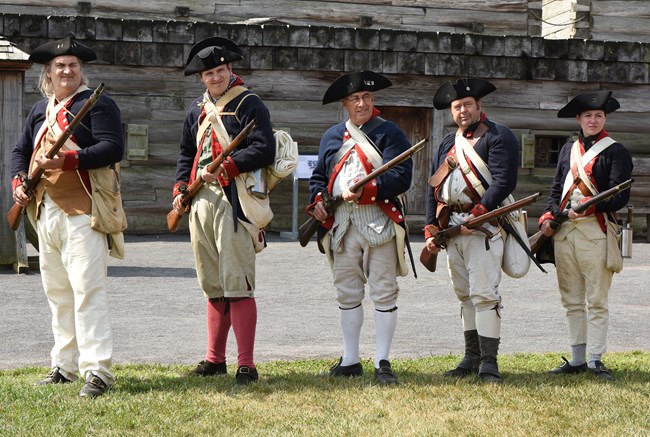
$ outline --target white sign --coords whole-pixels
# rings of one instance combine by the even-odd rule
[[[309,179],[311,176],[316,166],[318,155],[299,155],[299,161],[295,171],[298,178],[301,179]]]

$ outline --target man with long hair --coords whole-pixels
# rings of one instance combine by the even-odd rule
[[[120,113],[115,101],[102,94],[55,157],[48,158],[46,154],[92,94],[82,73],[82,63],[96,59],[96,54],[72,36],[40,45],[30,55],[30,61],[43,64],[39,87],[45,98],[34,104],[28,116],[21,136],[11,155],[12,184],[14,201],[27,209],[30,220],[34,222],[38,233],[40,269],[44,288],[53,316],[54,347],[51,352],[51,371],[39,384],[59,384],[74,381],[79,373],[86,382],[80,392],[81,397],[95,397],[104,393],[115,381],[110,369],[112,360],[112,335],[108,310],[107,257],[109,250],[123,251],[123,241],[115,240],[102,231],[93,228],[94,187],[103,176],[115,177],[115,166],[122,158],[124,150]],[[44,170],[43,176],[34,193],[26,192],[22,182],[38,167]]]

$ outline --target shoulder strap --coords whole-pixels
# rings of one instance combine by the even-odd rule
[[[240,122],[242,121],[237,117],[237,114],[243,102],[249,97],[254,96],[259,98],[258,94],[250,93],[245,95],[244,95],[240,101],[239,102],[234,112],[232,113],[222,113],[222,115],[234,115],[239,123]]]
[[[570,164],[571,170],[568,172],[563,185],[562,199],[564,199],[574,182],[577,175],[593,195],[598,193],[598,191],[591,181],[585,170],[585,163],[589,162],[603,151],[616,142],[615,140],[608,136],[601,139],[582,155],[580,155],[580,149],[579,140],[576,140],[572,146],[571,153]],[[575,167],[577,174],[572,173]]]
[[[351,137],[359,146],[363,151],[368,159],[376,169],[383,164],[383,156],[377,147],[368,137],[363,131],[348,119],[346,122],[346,127]]]
[[[230,115],[230,113],[223,113],[223,108],[247,89],[244,87],[239,85],[233,87],[229,90],[218,100],[216,104],[212,102],[207,90],[203,101],[204,108],[206,112],[206,116],[200,124],[197,133],[196,142],[199,144],[209,124],[212,124],[213,128],[220,138],[218,139],[223,145],[224,133],[227,139],[228,137],[227,132],[221,121],[221,115]],[[226,146],[229,142],[225,142]]]
[[[466,156],[468,156],[476,169],[486,181],[489,186],[492,182],[491,174],[486,164],[470,144],[464,136],[458,134],[455,139],[457,152],[457,160],[463,172],[472,185],[476,192],[481,196],[486,192],[480,180],[475,174],[467,161]]]
[[[386,121],[386,120],[379,116],[374,116],[376,117],[371,118],[368,122],[361,126],[361,130],[367,135],[380,125],[382,123]]]

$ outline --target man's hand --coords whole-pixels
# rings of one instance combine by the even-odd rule
[[[430,253],[434,254],[438,254],[441,250],[441,248],[436,245],[435,245],[433,236],[431,237],[426,240],[425,245],[425,246]]]
[[[19,185],[20,186],[17,186],[13,193],[13,199],[15,203],[24,208],[28,206],[30,200],[30,196],[27,195],[23,186]]]
[[[552,237],[556,231],[552,228],[551,223],[552,225],[552,220],[545,220],[540,227],[541,233],[547,237]]]
[[[349,188],[345,188],[342,193],[341,196],[344,201],[349,202],[355,202],[360,198],[363,191],[363,189],[361,189],[357,192],[351,192]]]
[[[40,153],[36,155],[35,161],[37,165],[41,168],[45,170],[54,170],[63,168],[65,159],[65,154],[60,150],[52,159],[48,159],[45,155],[45,153],[40,154]]]
[[[317,220],[321,222],[323,222],[327,220],[328,216],[328,214],[322,201],[320,201],[316,203],[312,212],[313,217]]]
[[[461,225],[461,234],[464,235],[471,235],[475,233],[475,231],[466,227],[465,225]],[[476,217],[472,214],[470,214],[465,221],[465,223],[469,222],[470,221]]]
[[[179,194],[174,198],[173,203],[173,209],[177,214],[182,216],[183,215],[187,212],[189,211],[189,205],[186,207],[182,205],[183,195]]]
[[[224,180],[228,180],[228,175],[223,165],[220,165],[215,172],[211,173],[207,171],[207,167],[202,168],[200,176],[202,180],[206,183],[211,183],[217,180],[221,175]]]

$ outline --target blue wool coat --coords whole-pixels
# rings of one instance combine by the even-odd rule
[[[479,175],[481,181],[486,190],[481,199],[481,204],[489,211],[493,210],[503,202],[516,188],[519,163],[519,147],[517,139],[507,126],[495,123],[487,119],[483,122],[488,126],[488,130],[484,133],[473,148],[486,164],[492,176],[493,181],[489,188],[486,181]],[[446,136],[440,145],[437,153],[434,157],[430,175],[434,174],[446,158],[448,153],[455,144],[455,132]],[[434,196],[434,187],[428,186],[427,190],[425,223],[438,225],[436,214],[437,202]]]
[[[620,143],[613,143],[599,154],[593,167],[592,180],[599,191],[604,191],[631,178],[633,165],[630,152]],[[544,212],[550,211],[555,217],[559,212],[564,181],[570,169],[570,162],[571,150],[573,142],[567,142],[560,151],[556,172]],[[616,212],[627,205],[630,195],[630,190],[623,190],[611,198],[596,205],[596,212]],[[590,146],[584,150],[589,150]]]
[[[235,115],[223,115],[222,120],[229,135],[233,140],[250,121],[255,120],[255,126],[248,135],[230,155],[230,158],[234,163],[240,173],[250,172],[271,165],[275,159],[276,148],[269,111],[260,98],[254,95],[247,98],[239,105],[242,100],[251,91],[244,91],[224,107],[224,112],[234,113],[238,106],[240,107]],[[196,140],[202,108],[199,104],[203,101],[203,95],[193,101],[188,110],[184,121],[180,144],[180,152],[177,163],[175,192],[180,184],[187,184],[194,180],[191,174],[197,154],[197,147]],[[247,220],[239,204],[239,199],[234,196],[233,183],[223,187],[228,200],[235,208],[240,219]]]
[[[121,126],[120,110],[112,99],[103,93],[98,100],[74,131],[74,138],[81,149],[78,153],[79,159],[79,165],[78,170],[85,170],[103,167],[119,162],[123,158],[124,148],[124,141]],[[11,174],[15,175],[22,171],[27,173],[34,145],[35,137],[44,121],[48,99],[42,99],[33,105],[27,118],[21,135],[11,154]],[[92,90],[86,90],[75,96],[69,110],[72,114],[76,114],[81,109],[93,92]],[[68,121],[72,121],[73,115],[68,114]]]
[[[323,134],[320,144],[318,160],[309,182],[310,196],[310,202],[314,201],[318,193],[327,192],[328,183],[330,178],[330,169],[334,167],[333,159],[344,142],[343,137],[346,130],[345,123],[341,122],[331,127]],[[389,121],[384,121],[371,131],[366,133],[369,138],[377,147],[383,157],[384,164],[408,149],[411,145],[403,132],[393,123]],[[376,203],[380,203],[387,199],[393,202],[398,195],[407,191],[410,187],[412,175],[412,160],[408,159],[377,178],[377,188]]]

